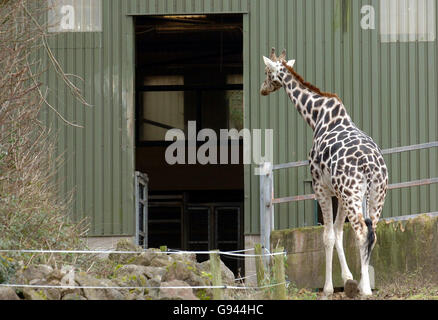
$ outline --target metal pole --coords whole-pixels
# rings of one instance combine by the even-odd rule
[[[267,162],[262,165],[260,173],[260,230],[261,242],[264,248],[270,251],[270,236],[271,232],[274,228],[274,208],[272,200],[273,200],[273,176],[272,163]],[[269,255],[264,260],[266,269],[269,265]]]

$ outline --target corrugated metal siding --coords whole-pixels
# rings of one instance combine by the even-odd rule
[[[279,50],[286,48],[288,52],[288,57],[296,59],[298,71],[312,81],[315,79],[316,67],[315,62],[309,63],[310,59],[321,62],[324,55],[315,54],[315,33],[314,27],[316,10],[329,14],[334,10],[323,1],[317,5],[312,1],[278,1],[251,1],[249,36],[250,40],[249,57],[251,82],[250,87],[250,101],[247,107],[250,117],[249,126],[253,128],[274,128],[274,163],[281,163],[305,159],[311,146],[312,132],[298,114],[284,92],[264,98],[259,93],[260,85],[264,78],[264,67],[261,57],[268,54],[272,45]],[[314,202],[308,201],[290,204],[277,205],[275,209],[276,228],[283,228],[314,224]],[[311,192],[310,175],[306,167],[292,170],[282,171],[275,175],[275,187],[277,197],[282,196],[303,194]],[[252,212],[250,228],[246,223],[247,230],[252,233],[256,233],[258,229],[258,213],[259,201],[258,197],[259,183],[257,176],[251,175],[251,209],[246,208],[246,212]],[[323,10],[325,5],[329,11]],[[325,29],[319,29],[323,33]]]
[[[260,96],[259,89],[264,77],[262,55],[267,55],[273,45],[280,51],[284,46],[288,51],[288,57],[296,59],[296,69],[306,79],[326,91],[336,92],[343,100],[353,119],[359,127],[371,135],[382,148],[406,145],[438,140],[437,55],[437,42],[403,43],[381,43],[379,33],[379,0],[222,0],[134,0],[128,1],[104,0],[103,34],[85,35],[68,35],[56,52],[67,71],[85,77],[85,95],[95,107],[84,109],[74,102],[50,72],[47,79],[57,98],[58,110],[70,119],[85,123],[85,129],[66,128],[59,119],[54,122],[60,132],[59,149],[66,148],[67,162],[59,176],[67,176],[64,186],[65,191],[78,187],[74,210],[77,218],[87,215],[93,218],[92,234],[133,234],[133,150],[132,133],[134,76],[133,67],[133,30],[130,15],[222,13],[249,13],[243,15],[244,31],[244,73],[245,125],[250,128],[274,128],[274,163],[281,163],[306,159],[312,140],[312,133],[283,92],[266,98]],[[386,156],[391,183],[437,176],[437,149]],[[438,186],[429,186],[393,191],[389,193],[384,210],[385,217],[437,210]],[[314,202],[307,201],[276,206],[276,228],[287,228],[314,224]],[[246,166],[245,171],[245,234],[259,233],[259,181],[252,166]],[[283,171],[275,176],[276,197],[311,193],[309,170],[305,167]],[[360,25],[362,6],[370,4],[376,9],[376,30],[361,30]]]
[[[379,1],[318,0],[266,1],[251,1],[249,20],[249,54],[250,74],[248,114],[247,124],[253,128],[275,128],[274,163],[281,163],[306,159],[312,142],[312,133],[299,116],[283,92],[267,98],[261,98],[257,92],[264,76],[261,56],[269,54],[269,48],[273,46],[280,50],[284,47],[288,50],[288,58],[296,59],[296,70],[308,80],[325,90],[338,93],[356,124],[371,136],[383,148],[434,141],[438,140],[437,121],[437,42],[391,43],[381,43],[379,32]],[[385,156],[390,172],[390,184],[399,182],[437,176],[437,149]],[[386,217],[438,210],[437,200],[438,192],[437,185],[390,191],[382,214]],[[314,203],[307,201],[300,203],[277,205],[275,211],[276,228],[288,228],[314,224]],[[306,181],[311,179],[307,167],[280,172],[275,175],[276,197],[309,193],[311,187]],[[250,207],[246,207],[246,232],[258,233],[258,178],[250,175]],[[360,26],[362,6],[372,4],[376,11],[376,30],[362,30]]]
[[[50,41],[54,53],[66,72],[81,77],[84,81],[74,79],[74,83],[81,89],[86,99],[93,107],[84,107],[75,100],[52,70],[47,73],[45,81],[49,89],[49,100],[65,118],[85,128],[75,128],[66,124],[49,111],[45,113],[46,120],[58,135],[58,153],[64,153],[64,163],[57,174],[62,183],[62,195],[74,191],[71,211],[76,221],[86,217],[90,218],[90,235],[134,235],[134,190],[133,185],[134,171],[132,134],[134,81],[133,73],[134,61],[132,49],[134,45],[132,18],[124,16],[123,12],[127,12],[126,1],[104,1],[103,7],[103,33],[68,33],[60,35]]]

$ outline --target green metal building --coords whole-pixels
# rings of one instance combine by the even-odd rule
[[[204,126],[232,125],[231,111],[238,110],[240,100],[243,119],[241,126],[252,129],[274,129],[274,164],[305,160],[312,143],[312,133],[283,92],[265,98],[258,93],[265,74],[262,55],[268,55],[271,47],[286,48],[288,59],[296,59],[295,69],[307,80],[323,90],[338,93],[358,127],[372,136],[382,149],[438,140],[438,69],[437,24],[438,6],[434,0],[171,0],[62,0],[64,19],[53,31],[61,32],[49,40],[55,55],[67,73],[78,75],[84,81],[74,80],[92,107],[81,106],[51,70],[46,74],[45,83],[49,89],[49,100],[67,120],[83,125],[82,129],[69,126],[48,109],[42,117],[58,134],[58,151],[65,154],[65,161],[57,176],[63,181],[61,193],[75,192],[71,211],[75,219],[88,217],[91,223],[90,236],[132,236],[136,235],[135,170],[149,175],[150,207],[149,231],[163,243],[188,249],[212,247],[243,248],[245,239],[259,234],[259,177],[254,174],[255,165],[214,165],[173,168],[164,163],[163,154],[165,146],[163,130],[197,119]],[[389,169],[390,183],[394,183],[438,176],[438,154],[436,148],[385,156]],[[436,184],[389,191],[383,217],[438,211],[438,190]],[[275,229],[315,225],[315,201],[303,201],[275,206]],[[275,177],[275,197],[312,193],[308,167],[280,171]]]

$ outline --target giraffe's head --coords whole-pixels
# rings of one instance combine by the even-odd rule
[[[283,78],[285,74],[285,69],[282,63],[286,58],[286,50],[284,49],[280,56],[276,58],[275,49],[276,48],[272,48],[270,58],[264,56],[263,58],[266,66],[265,70],[266,78],[261,87],[260,93],[264,96],[266,96],[275,91],[279,89],[283,86]],[[290,66],[293,67],[295,60],[291,60],[286,63]]]

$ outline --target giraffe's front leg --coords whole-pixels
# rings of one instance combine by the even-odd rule
[[[323,238],[325,250],[326,260],[326,266],[325,283],[323,291],[325,295],[332,295],[334,291],[332,279],[332,268],[333,250],[335,242],[335,234],[333,226],[333,218],[331,196],[318,189],[314,187],[317,198],[322,210],[324,223],[324,229]]]

